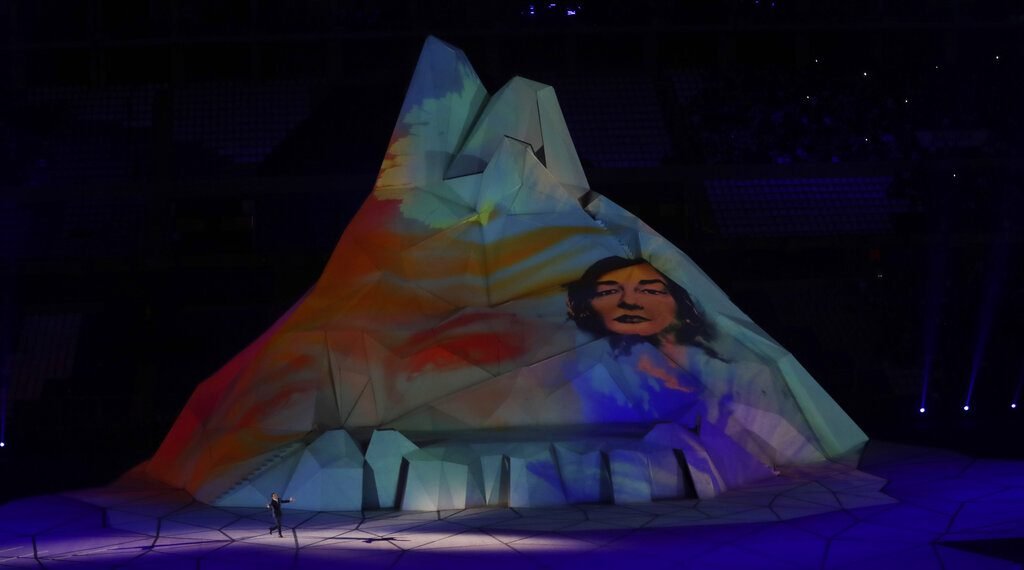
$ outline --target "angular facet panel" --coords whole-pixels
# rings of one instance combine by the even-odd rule
[[[650,463],[646,455],[641,451],[630,449],[613,449],[608,451],[614,502],[618,504],[624,504],[644,502],[650,502],[653,497]]]
[[[480,482],[479,487],[482,492],[483,504],[488,506],[507,505],[508,501],[509,488],[508,460],[504,455],[490,453],[492,454],[480,454]]]
[[[375,430],[372,435],[365,456],[365,467],[363,493],[363,504],[365,508],[392,508],[396,506],[396,498],[404,455],[419,448],[396,430]]]
[[[402,502],[402,509],[429,511],[460,509],[481,504],[482,494],[476,486],[479,482],[469,475],[477,458],[472,453],[456,449],[441,448],[419,449],[405,454],[408,468]],[[472,497],[477,499],[467,506],[467,497]]]
[[[561,442],[554,445],[558,462],[558,467],[565,491],[567,502],[572,503],[591,503],[608,502],[611,498],[611,487],[609,474],[605,466],[605,456],[596,445],[578,444],[566,442]]]
[[[651,491],[652,499],[673,499],[686,497],[687,491],[686,479],[677,456],[671,448],[652,446],[644,446],[643,451],[649,463],[651,476]]]
[[[285,497],[295,497],[304,510],[335,511],[361,511],[364,468],[363,453],[345,430],[332,430],[321,435],[304,450],[285,492]]]
[[[548,507],[565,505],[567,501],[555,461],[551,444],[516,444],[509,453],[510,484],[509,507]]]

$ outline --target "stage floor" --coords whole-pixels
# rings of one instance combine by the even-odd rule
[[[431,569],[477,565],[485,570],[584,567],[589,570],[632,568],[651,570],[666,568],[937,568],[1020,568],[1024,560],[1024,461],[974,459],[948,451],[874,442],[867,448],[859,471],[829,466],[788,471],[771,480],[709,500],[662,501],[635,505],[579,505],[547,509],[474,509],[434,512],[314,512],[286,508],[284,538],[267,533],[271,519],[266,509],[213,508],[193,501],[187,493],[146,484],[124,482],[111,487],[17,500],[0,507],[0,567],[91,568],[332,568]]]

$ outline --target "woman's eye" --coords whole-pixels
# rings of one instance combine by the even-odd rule
[[[613,288],[611,289],[599,290],[595,292],[595,297],[599,297],[606,296],[616,293],[619,289]]]
[[[643,292],[647,294],[658,295],[663,295],[667,294],[667,291],[663,291],[654,289],[644,289]]]

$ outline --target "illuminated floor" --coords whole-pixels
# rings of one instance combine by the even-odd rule
[[[486,570],[577,567],[602,568],[859,568],[1020,568],[1024,558],[1024,461],[976,460],[947,451],[873,443],[865,455],[862,469],[875,475],[832,468],[789,472],[763,484],[708,501],[670,501],[630,506],[589,505],[552,509],[482,509],[421,513],[382,512],[324,513],[286,510],[284,539],[267,533],[271,518],[264,509],[219,509],[196,503],[184,492],[151,487],[125,486],[19,500],[0,507],[0,567],[91,568],[316,568],[340,567],[411,569],[452,568],[475,564]]]

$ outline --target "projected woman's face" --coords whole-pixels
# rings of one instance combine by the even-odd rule
[[[659,334],[674,322],[677,310],[677,305],[669,290],[664,277],[649,264],[644,263],[615,270],[600,276],[597,281],[595,294],[591,301],[592,308],[601,318],[606,329],[615,334],[649,336]]]

